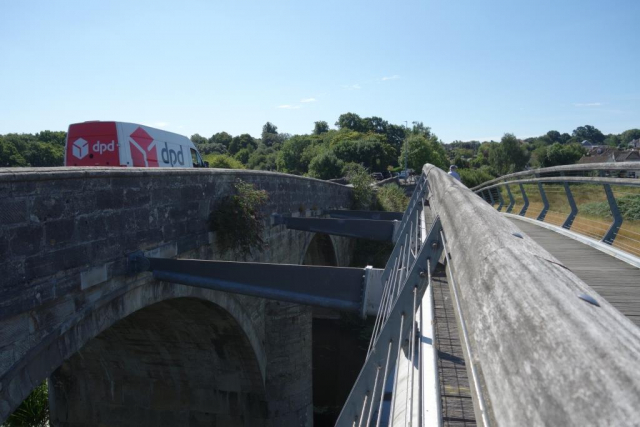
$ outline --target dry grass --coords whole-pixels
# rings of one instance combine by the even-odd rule
[[[602,186],[582,184],[571,184],[571,190],[579,212],[572,225],[571,230],[597,240],[601,240],[609,228],[612,222],[611,217],[580,214],[581,206],[592,203],[607,202],[606,195]],[[563,224],[571,210],[566,195],[563,185],[555,184],[544,184],[544,190],[550,206],[545,218],[544,222],[559,226]],[[624,220],[615,240],[613,246],[640,257],[640,221]],[[537,185],[524,185],[525,191],[529,199],[529,208],[524,216],[536,219],[544,207]],[[519,187],[512,185],[511,191],[515,201],[512,213],[519,214],[524,204]],[[616,198],[631,195],[640,195],[640,188],[619,187],[613,189]],[[504,200],[508,206],[509,199],[506,187],[501,187],[501,193]],[[503,211],[507,210],[505,205]]]

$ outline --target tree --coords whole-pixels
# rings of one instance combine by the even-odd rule
[[[66,139],[66,132],[62,131],[52,131],[46,130],[35,134],[35,136],[38,141],[46,143],[52,143],[52,144],[64,147]]]
[[[325,121],[318,121],[314,122],[314,127],[313,134],[315,135],[319,135],[323,133],[325,133],[329,131],[329,126],[327,122]]]
[[[548,131],[546,135],[549,139],[550,141],[555,142],[562,142],[561,140],[561,136],[560,132],[553,130],[549,131]]]
[[[547,147],[546,157],[540,166],[545,167],[549,167],[554,166],[574,164],[585,154],[586,150],[581,145],[577,144],[562,145],[557,143]]]
[[[636,139],[640,139],[640,129],[630,129],[625,131],[620,134],[620,139],[621,143],[626,145],[630,143],[631,141]]]
[[[257,148],[257,144],[251,135],[247,134],[242,134],[242,135],[234,137],[231,142],[229,146],[229,154],[235,155],[239,151],[244,148],[246,148],[252,151]]]
[[[48,167],[63,166],[64,162],[64,147],[53,143],[41,143],[37,142],[29,145],[28,150],[22,154],[29,165],[35,167]]]
[[[27,166],[27,162],[22,156],[17,149],[13,143],[0,136],[0,167]]]
[[[523,149],[517,138],[512,134],[506,133],[501,140],[500,144],[496,144],[492,146],[489,152],[489,162],[494,171],[500,176],[509,173],[523,170],[529,160],[530,155],[527,151]]]
[[[593,126],[589,125],[577,127],[572,133],[572,136],[578,139],[577,143],[585,140],[595,144],[600,144],[604,142],[605,137],[602,132]]]
[[[258,148],[250,155],[248,160],[247,165],[250,169],[274,171],[277,170],[277,166],[276,162],[277,156],[276,150],[271,147],[267,147],[263,144],[259,144]]]
[[[249,150],[248,148],[244,148],[240,150],[234,155],[235,159],[246,165],[253,150]]]
[[[393,147],[385,142],[385,138],[380,135],[370,135],[356,140],[342,140],[333,145],[332,148],[336,156],[345,163],[356,163],[361,164],[366,168],[376,172],[384,172],[393,161],[397,153]]]
[[[284,142],[278,154],[277,162],[278,170],[284,172],[298,174],[305,174],[308,170],[308,163],[303,160],[303,153],[307,147],[313,144],[313,139],[307,135],[296,135]],[[312,159],[308,159],[309,162]]]
[[[334,124],[340,129],[349,129],[358,132],[366,132],[367,130],[364,121],[360,117],[360,116],[354,113],[346,113],[341,115],[340,114],[338,121]]]
[[[277,126],[276,126],[269,122],[268,122],[263,126],[261,135],[262,139],[262,143],[267,147],[272,146],[281,142],[277,130]]]
[[[203,137],[197,133],[193,135],[192,135],[190,139],[193,143],[197,146],[201,144],[205,144],[209,141],[204,137]]]
[[[337,157],[332,151],[326,151],[321,153],[312,159],[309,165],[309,176],[325,180],[340,177],[345,163]]]
[[[404,165],[405,154],[408,150],[407,160],[408,167],[417,171],[421,171],[425,163],[430,163],[444,170],[449,170],[449,163],[444,148],[435,135],[431,135],[427,138],[424,134],[413,134],[408,137],[407,142],[403,147],[398,160],[401,165]]]
[[[221,144],[226,148],[228,149],[232,141],[233,137],[229,134],[226,132],[220,132],[215,134],[210,138],[209,139],[209,143],[214,144]]]
[[[386,134],[388,127],[388,122],[379,117],[375,117],[365,118],[361,121],[364,128],[367,132],[371,132],[379,134]]]
[[[603,142],[603,143],[608,146],[613,147],[617,147],[621,144],[621,140],[619,136],[614,134],[608,134]]]

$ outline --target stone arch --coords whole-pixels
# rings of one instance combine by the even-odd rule
[[[54,372],[50,381],[51,416],[53,425],[83,426],[102,425],[135,426],[176,425],[213,425],[222,421],[227,425],[262,425],[266,418],[266,402],[263,378],[251,344],[238,323],[229,312],[216,304],[200,298],[183,297],[164,300],[146,307],[118,321],[91,340]]]
[[[121,320],[151,306],[178,298],[187,298],[207,301],[226,313],[236,321],[238,333],[244,336],[255,356],[258,373],[264,388],[266,364],[266,352],[264,346],[264,331],[256,326],[264,321],[255,318],[256,313],[263,313],[264,301],[256,298],[237,296],[215,291],[155,281],[146,273],[120,291],[109,293],[105,288],[103,298],[97,298],[94,303],[76,311],[72,317],[58,329],[52,331],[41,340],[41,344],[24,355],[3,378],[3,387],[0,391],[0,406],[2,418],[8,416],[27,396],[40,383],[62,365],[64,361],[71,358],[91,340]]]
[[[338,266],[336,249],[330,235],[320,233],[315,233],[305,249],[303,258],[301,264],[306,265],[333,266]]]

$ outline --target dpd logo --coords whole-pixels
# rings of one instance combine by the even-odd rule
[[[165,141],[164,147],[161,151],[162,161],[167,164],[169,164],[173,167],[175,165],[179,165],[184,166],[184,156],[182,150],[176,151],[169,148],[167,143]]]
[[[87,141],[81,138],[80,138],[73,142],[72,148],[72,152],[73,156],[79,159],[82,159],[88,155],[89,148],[88,143]]]

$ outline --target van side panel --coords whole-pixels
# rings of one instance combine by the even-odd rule
[[[121,135],[122,145],[126,144],[131,156],[132,166],[139,167],[193,167],[189,152],[188,144],[192,142],[186,137],[141,125],[129,123],[118,123],[121,130]]]
[[[73,124],[69,126],[65,150],[65,166],[120,166],[118,137],[115,122],[88,122],[86,123]]]

